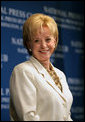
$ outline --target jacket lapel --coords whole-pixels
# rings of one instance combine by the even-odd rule
[[[36,59],[32,56],[30,59],[30,60],[38,72],[39,73],[40,73],[48,84],[60,95],[62,99],[66,102],[66,99],[64,95],[57,86],[57,84],[56,86],[53,80],[47,71],[43,66],[43,65],[39,63],[37,59]],[[60,81],[61,83],[61,78]],[[60,84],[62,85],[62,83]],[[55,71],[55,68],[54,69]],[[62,87],[63,87],[64,86],[62,86]]]

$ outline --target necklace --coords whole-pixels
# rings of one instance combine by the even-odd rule
[[[60,82],[60,80],[53,68],[51,64],[50,65],[49,71],[48,69],[46,69],[47,71],[50,75],[54,81],[55,83],[61,91],[62,93],[62,86]]]

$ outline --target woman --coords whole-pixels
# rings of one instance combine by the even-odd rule
[[[50,61],[50,58],[56,47],[58,43],[58,30],[57,25],[53,18],[49,16],[43,14],[37,13],[38,14],[34,14],[28,18],[24,24],[23,29],[23,42],[28,51],[31,56],[29,60],[20,64],[15,67],[12,73],[10,81],[10,112],[11,120],[18,121],[16,120],[23,121],[72,121],[70,113],[71,106],[72,104],[73,98],[66,81],[66,78],[63,72],[53,66]]]

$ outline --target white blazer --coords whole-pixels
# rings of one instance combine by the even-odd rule
[[[27,121],[72,121],[70,111],[73,100],[73,98],[66,81],[66,78],[63,72],[58,69],[54,67],[53,67],[58,76],[59,76],[61,84],[62,84],[63,92],[61,92],[57,86],[55,84],[53,80],[49,74],[43,66],[32,56],[29,61],[27,61],[16,66],[13,71],[10,80],[10,114],[11,120],[16,121],[16,120]]]

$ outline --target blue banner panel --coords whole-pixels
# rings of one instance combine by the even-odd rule
[[[72,113],[72,119],[75,121],[84,121],[84,73],[83,69],[84,65],[84,3],[81,1],[2,1],[1,4],[1,120],[4,121],[8,121],[10,120],[9,107],[9,97],[10,99],[9,83],[11,74],[14,67],[16,65],[29,59],[29,55],[23,45],[22,30],[23,24],[27,18],[31,15],[35,13],[43,13],[49,15],[55,19],[55,20],[58,24],[59,34],[59,41],[58,46],[51,58],[51,62],[58,68],[62,70],[66,75],[67,81],[69,85],[69,87],[73,95],[73,103],[71,111]]]

